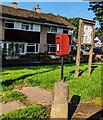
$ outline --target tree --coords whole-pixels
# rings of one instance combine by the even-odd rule
[[[101,35],[103,38],[103,0],[100,2],[90,2],[89,5],[89,10],[92,10],[95,14],[95,18],[93,19],[99,21],[100,25],[100,29],[99,27],[96,31],[97,36],[98,34]]]
[[[73,35],[73,37],[78,38],[78,34],[79,22],[79,18],[71,18],[63,17],[66,21],[72,23],[73,24],[75,28],[73,32],[74,37]]]

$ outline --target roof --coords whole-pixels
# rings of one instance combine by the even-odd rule
[[[98,36],[93,40],[101,40],[99,41],[103,42],[103,38],[99,36]]]
[[[98,36],[98,37],[101,42],[103,42],[103,38],[100,36]]]
[[[65,27],[73,27],[71,28],[75,27],[70,23],[69,23],[61,17],[59,16],[57,16],[53,14],[38,13],[37,12],[23,9],[10,7],[11,6],[0,5],[0,6],[2,9],[2,11],[1,10],[0,12],[2,12],[2,15],[3,17],[7,17],[21,19],[26,20],[33,21],[41,23],[48,23],[52,24],[61,25]]]
[[[87,19],[81,18],[78,19],[82,19],[84,23],[89,23],[95,25],[95,21]]]

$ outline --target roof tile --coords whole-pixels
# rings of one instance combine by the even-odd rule
[[[17,18],[24,19],[28,20],[27,19],[32,21],[39,22],[56,24],[65,26],[74,27],[71,23],[69,23],[62,18],[61,16],[57,16],[53,14],[47,14],[41,13],[37,13],[34,11],[27,10],[23,9],[10,7],[8,6],[0,5],[1,8],[2,6],[2,16],[8,17],[12,17]]]

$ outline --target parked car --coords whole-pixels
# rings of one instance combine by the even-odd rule
[[[95,47],[93,50],[94,53],[99,54],[101,53],[101,48],[99,47]]]

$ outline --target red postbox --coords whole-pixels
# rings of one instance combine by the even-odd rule
[[[70,52],[70,40],[68,35],[64,34],[56,34],[56,55],[68,55]]]

